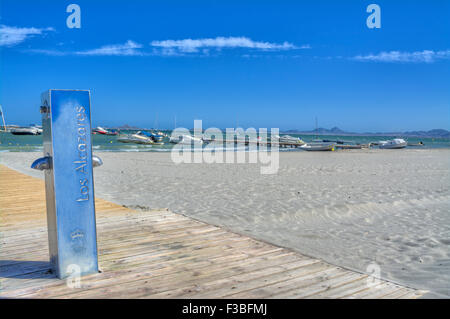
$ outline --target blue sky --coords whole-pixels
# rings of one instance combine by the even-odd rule
[[[316,115],[322,128],[337,126],[345,130],[361,132],[423,130],[438,128],[450,129],[450,5],[448,1],[212,1],[80,1],[35,1],[1,0],[0,23],[0,74],[1,92],[0,99],[8,124],[40,123],[39,94],[49,88],[92,89],[93,124],[107,126],[127,124],[150,127],[173,128],[176,116],[177,126],[192,127],[194,119],[202,119],[204,127],[262,127],[286,129],[314,129]],[[366,7],[373,2],[381,7],[381,29],[368,29]],[[66,8],[72,2],[81,7],[81,29],[68,29]]]

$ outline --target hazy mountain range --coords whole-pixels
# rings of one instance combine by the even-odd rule
[[[280,133],[285,134],[317,135],[340,136],[384,136],[407,137],[417,137],[440,138],[450,138],[450,131],[443,129],[434,129],[427,131],[417,131],[395,132],[366,132],[362,133],[358,132],[348,132],[341,129],[337,127],[334,127],[330,129],[323,128],[319,128],[314,130],[307,131],[296,129],[292,129],[284,131],[280,131]],[[141,128],[133,126],[128,125],[124,125],[119,127],[111,127],[111,128],[123,130],[150,130],[147,128]],[[225,132],[225,129],[222,130]]]
[[[314,135],[325,135],[348,136],[388,136],[411,137],[419,137],[442,138],[450,138],[450,131],[443,129],[434,129],[427,131],[417,131],[395,132],[379,132],[371,133],[367,132],[363,133],[347,132],[342,130],[337,127],[334,127],[330,129],[322,128],[318,128],[314,130],[309,131],[305,131],[294,129],[283,131],[283,133],[293,134]]]

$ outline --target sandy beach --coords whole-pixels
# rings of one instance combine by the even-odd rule
[[[169,152],[101,152],[95,154],[103,158],[104,166],[94,169],[96,196],[117,203],[138,208],[168,208],[174,212],[213,224],[318,258],[333,264],[364,272],[373,264],[379,265],[382,278],[415,288],[430,290],[434,296],[450,298],[450,149],[418,150],[380,150],[374,149],[320,153],[296,152],[280,152],[280,170],[275,175],[260,175],[260,164],[173,164]],[[43,178],[43,173],[29,169],[31,162],[43,154],[6,152],[0,154],[0,163],[30,175]]]

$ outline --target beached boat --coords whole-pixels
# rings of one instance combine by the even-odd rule
[[[306,151],[334,151],[335,149],[335,144],[331,143],[310,143],[300,146],[300,149],[302,149]]]
[[[407,146],[407,142],[403,139],[398,138],[396,139],[385,141],[380,141],[379,144],[379,148],[382,149],[401,149],[406,147]]]
[[[287,143],[292,144],[303,145],[307,144],[304,141],[297,137],[293,137],[289,135],[279,136],[279,142],[282,143]]]
[[[363,145],[359,144],[340,144],[335,146],[336,149],[362,149],[363,147]]]
[[[38,127],[16,127],[10,129],[10,133],[14,135],[38,135],[42,134],[42,129]]]

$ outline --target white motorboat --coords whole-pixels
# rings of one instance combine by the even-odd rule
[[[177,144],[182,144],[191,145],[192,143],[197,144],[203,144],[203,140],[201,138],[190,136],[192,135],[182,135],[178,136],[174,136],[176,137],[171,136],[169,140],[170,143]]]
[[[382,149],[401,149],[406,147],[407,146],[407,142],[404,139],[398,138],[395,139],[386,141],[380,141],[379,144],[379,148]]]
[[[142,134],[144,133],[140,131],[134,134],[131,134],[120,136],[117,139],[118,142],[125,143],[146,144],[152,144],[161,145],[164,143],[157,143],[154,139],[149,136]]]
[[[282,143],[287,143],[292,144],[303,145],[307,144],[304,141],[297,137],[293,137],[289,135],[284,135],[279,137],[279,142]]]
[[[41,126],[35,125],[37,126],[33,126],[37,129],[38,133],[38,134],[42,134],[43,133],[43,129],[42,126]]]
[[[136,137],[132,135],[127,135],[129,136],[121,136],[117,138],[117,141],[122,143],[126,143],[143,144],[154,144],[154,142],[150,139],[143,139]]]
[[[109,135],[118,135],[118,132],[116,131],[108,130],[101,127],[97,127],[92,130],[93,135],[94,134]]]
[[[301,146],[299,147],[302,149],[306,151],[334,151],[335,149],[335,144],[331,143],[308,143]]]
[[[160,132],[153,132],[153,131],[149,133],[147,132],[143,132],[143,134],[151,138],[157,143],[158,143],[162,142],[165,137],[165,135],[164,133],[159,131]]]

